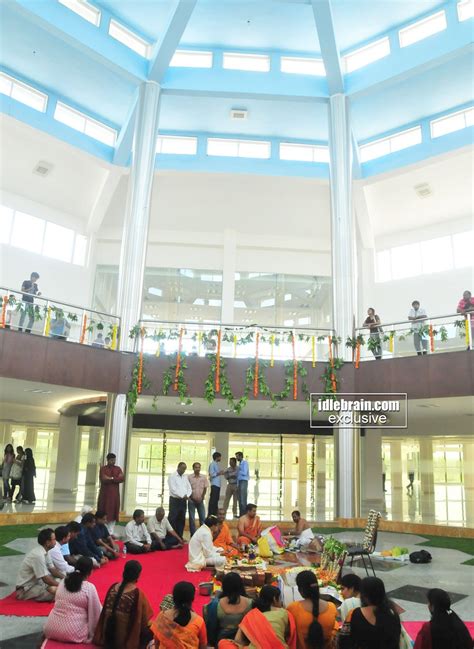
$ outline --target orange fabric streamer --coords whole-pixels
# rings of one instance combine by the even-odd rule
[[[293,331],[292,336],[292,341],[293,363],[293,400],[297,400],[298,388],[298,366],[296,356],[296,346],[295,335]]]
[[[183,336],[183,328],[180,329],[178,344],[178,348],[176,366],[174,383],[173,387],[174,391],[178,391],[179,371],[180,373],[181,363],[182,338]]]
[[[83,315],[83,319],[80,337],[80,341],[79,339],[80,344],[84,344],[85,340],[87,325],[87,315],[85,312]]]
[[[5,328],[6,326],[6,311],[8,300],[8,296],[4,294],[3,299],[2,310],[1,315],[1,319],[0,324],[1,328]]]
[[[221,330],[219,330],[217,340],[216,366],[215,381],[215,391],[220,393],[220,372],[221,350]]]
[[[329,359],[331,370],[330,378],[331,380],[331,387],[333,392],[336,393],[337,391],[337,385],[336,378],[334,372],[334,363],[332,347],[332,336],[328,336],[329,348]]]
[[[356,345],[355,364],[355,368],[357,369],[359,368],[360,360],[360,349],[361,345],[359,341],[357,341]]]
[[[430,324],[429,327],[430,346],[430,351],[433,352],[435,351],[434,336],[434,334],[432,324]]]
[[[145,332],[143,326],[140,330],[140,340],[139,363],[138,367],[137,386],[137,394],[141,394],[142,390],[143,376],[143,364],[144,346],[144,342]]]
[[[259,385],[259,339],[260,335],[258,331],[256,334],[256,342],[255,363],[254,380],[253,393],[254,397],[258,397]]]

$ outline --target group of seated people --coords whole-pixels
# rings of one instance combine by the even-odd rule
[[[95,587],[88,579],[94,569],[118,557],[121,551],[107,528],[107,516],[102,512],[93,513],[84,507],[80,523],[75,521],[55,529],[42,529],[37,536],[38,547],[28,553],[23,560],[17,579],[16,596],[22,600],[54,601],[54,607],[45,624],[44,637],[60,642],[89,643],[109,648],[144,649],[148,647],[180,649],[235,649],[241,647],[256,649],[407,649],[412,645],[402,626],[395,605],[387,599],[383,581],[375,577],[360,578],[352,572],[341,577],[343,603],[339,606],[321,597],[316,574],[311,570],[303,570],[295,577],[300,599],[283,607],[280,590],[276,586],[264,585],[255,601],[247,596],[242,579],[237,572],[230,572],[223,577],[221,591],[204,608],[202,617],[192,610],[195,593],[195,586],[187,581],[177,582],[172,593],[164,598],[156,618],[147,596],[137,585],[143,567],[137,560],[125,562],[122,581],[111,585],[102,606]],[[238,521],[238,535],[236,543],[225,520],[225,510],[219,509],[217,517],[210,515],[190,539],[187,569],[199,570],[208,565],[223,566],[226,557],[240,551],[242,547],[258,540],[263,528],[253,505],[248,505],[246,514]],[[465,625],[452,609],[448,593],[436,588],[428,591],[428,605],[432,620],[422,627],[415,642],[415,649],[472,649],[473,643]],[[145,524],[143,510],[136,510],[131,521],[126,524],[124,546],[130,555],[182,547],[186,543],[172,528],[161,506]],[[303,534],[308,524],[294,511],[295,527],[290,536]]]

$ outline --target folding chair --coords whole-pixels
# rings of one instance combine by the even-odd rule
[[[347,550],[347,556],[351,558],[350,566],[352,567],[355,558],[360,557],[364,566],[367,576],[369,576],[369,572],[365,557],[367,559],[374,577],[376,574],[371,559],[371,555],[374,551],[376,546],[378,532],[379,522],[381,518],[381,513],[371,509],[369,512],[363,540],[361,545],[357,545],[349,546]]]

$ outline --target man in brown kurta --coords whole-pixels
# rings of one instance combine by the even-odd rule
[[[98,500],[97,510],[105,512],[107,516],[109,530],[112,534],[115,524],[119,520],[120,503],[120,494],[119,487],[120,483],[124,482],[124,475],[122,469],[115,465],[116,459],[116,455],[110,452],[107,456],[107,464],[100,468],[99,478],[100,482],[100,488]]]

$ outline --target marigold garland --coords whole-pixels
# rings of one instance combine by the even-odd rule
[[[143,327],[140,330],[140,341],[139,360],[137,382],[137,393],[141,395],[142,389],[143,379],[144,345],[145,333]]]
[[[4,328],[6,327],[6,311],[8,300],[8,296],[4,294],[3,299],[2,309],[1,318],[1,327]]]
[[[198,353],[199,357],[201,355],[202,347],[202,333],[200,330],[198,333]]]
[[[84,345],[87,328],[87,314],[85,313],[84,312],[83,317],[82,325],[79,343]]]
[[[116,350],[117,348],[118,329],[118,325],[113,325],[112,331],[111,346],[110,345],[111,350]]]
[[[313,334],[311,342],[312,344],[312,367],[314,368],[316,365],[316,352],[315,337]]]
[[[178,391],[179,374],[181,366],[181,359],[182,341],[184,330],[185,329],[181,328],[179,333],[177,358],[175,371],[175,375],[173,387],[174,391]]]
[[[329,350],[329,362],[331,370],[330,378],[331,380],[331,386],[334,393],[338,392],[337,391],[337,384],[334,372],[334,361],[332,347],[332,336],[328,336]]]
[[[435,351],[434,335],[432,323],[431,325],[430,323],[429,328],[430,347],[430,351],[433,352]]]
[[[256,334],[256,341],[255,362],[254,379],[253,390],[253,394],[255,398],[258,396],[259,380],[259,341],[260,335],[258,331]]]
[[[270,338],[271,346],[271,350],[270,367],[274,367],[274,352],[275,336],[273,333]]]
[[[389,352],[393,354],[394,350],[394,335],[395,334],[391,333],[389,339]]]
[[[220,375],[221,353],[221,330],[219,329],[217,337],[217,347],[216,360],[215,383],[215,390],[217,393],[220,392]]]
[[[355,368],[357,369],[359,368],[360,360],[360,348],[361,346],[360,341],[357,341],[356,345],[355,364]]]
[[[471,321],[469,315],[466,315],[465,324],[465,339],[467,348],[471,347],[470,346],[470,327]]]
[[[48,306],[43,334],[46,337],[48,337],[50,332],[51,316],[51,306]]]
[[[295,335],[292,331],[292,343],[293,365],[293,400],[297,400],[298,384],[297,382],[298,378],[298,364],[296,358],[296,349],[295,344],[296,346]]]
[[[238,335],[234,334],[233,339],[233,358],[236,358],[237,356],[237,336]]]

